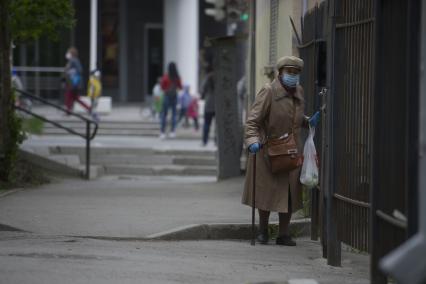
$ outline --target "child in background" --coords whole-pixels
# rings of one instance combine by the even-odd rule
[[[151,96],[153,97],[152,104],[152,117],[154,120],[161,115],[163,100],[163,91],[161,87],[161,77],[158,77],[157,82],[154,87],[152,91],[153,95]]]
[[[188,118],[187,114],[188,108],[191,102],[192,98],[190,94],[190,89],[189,85],[185,85],[183,89],[183,93],[181,94],[179,98],[180,112],[179,117],[177,123],[179,124],[183,117],[184,119],[185,117],[185,124],[184,124],[187,128],[188,124]]]
[[[194,96],[194,97],[191,98],[191,101],[188,107],[187,113],[187,117],[192,118],[194,121],[194,125],[195,131],[198,131],[199,127],[198,120],[199,111],[198,113],[198,98]]]
[[[97,122],[99,121],[99,118],[95,110],[98,104],[98,100],[101,95],[102,89],[102,85],[100,79],[101,74],[99,70],[96,70],[92,71],[89,79],[87,91],[87,96],[90,98],[91,102],[91,106],[89,111],[93,119]]]

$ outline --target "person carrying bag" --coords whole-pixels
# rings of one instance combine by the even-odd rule
[[[256,154],[256,160],[253,155],[249,155],[242,203],[258,209],[259,219],[259,230],[257,236],[257,241],[262,244],[267,244],[269,240],[268,230],[269,216],[271,211],[279,213],[279,233],[275,244],[291,246],[297,245],[290,236],[288,229],[292,212],[302,209],[302,187],[299,179],[302,162],[302,148],[300,136],[301,128],[310,125],[315,126],[319,119],[319,114],[315,114],[310,120],[304,114],[305,103],[303,95],[303,89],[299,84],[299,78],[303,65],[303,60],[293,56],[285,56],[278,60],[276,66],[276,77],[271,83],[264,86],[257,95],[248,116],[245,129],[245,142],[250,153]],[[256,176],[254,177],[254,167],[256,167]]]

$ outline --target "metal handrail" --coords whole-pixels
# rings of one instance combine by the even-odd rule
[[[376,210],[376,215],[381,218],[381,219],[394,226],[398,227],[402,229],[407,229],[407,222],[394,217],[386,213],[381,210]]]
[[[68,133],[82,137],[86,140],[86,171],[85,173],[86,179],[90,179],[90,141],[96,136],[98,128],[98,123],[91,119],[85,117],[72,111],[67,110],[62,107],[30,93],[19,89],[14,89],[19,93],[25,97],[30,98],[37,101],[42,103],[53,107],[67,114],[78,118],[86,123],[86,133],[82,134],[74,130],[59,123],[46,118],[27,109],[19,106],[14,106],[15,108],[41,120],[50,123],[59,128],[66,130]],[[91,124],[94,124],[94,129],[91,134]]]

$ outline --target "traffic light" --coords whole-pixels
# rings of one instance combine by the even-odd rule
[[[249,14],[247,12],[243,12],[240,16],[240,19],[245,22],[246,21],[249,19]]]
[[[225,0],[205,0],[206,3],[213,4],[214,6],[214,8],[207,8],[205,9],[205,13],[206,15],[214,17],[216,21],[221,21],[225,19]]]
[[[228,0],[226,5],[227,17],[230,22],[237,22],[241,21],[245,22],[249,19],[248,8],[248,1],[244,0]]]

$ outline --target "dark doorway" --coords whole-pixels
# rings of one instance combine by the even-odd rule
[[[158,24],[145,24],[144,35],[145,48],[144,61],[144,93],[151,95],[153,88],[157,81],[157,78],[161,76],[163,72],[163,29],[162,25]]]

